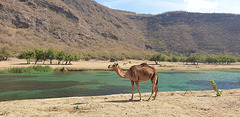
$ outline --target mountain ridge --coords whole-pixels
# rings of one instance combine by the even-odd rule
[[[165,51],[183,53],[193,53],[200,52],[212,54],[228,54],[239,55],[240,35],[240,15],[228,14],[212,14],[181,12],[171,12],[155,15],[151,15],[137,14],[130,12],[110,9],[91,0],[6,0],[2,0],[0,3],[0,45],[12,47],[12,51],[18,53],[24,50],[32,48],[47,48],[51,47],[59,49],[63,49],[70,53],[71,52],[80,53],[93,58],[108,58],[112,57],[121,58],[145,58],[153,53]]]

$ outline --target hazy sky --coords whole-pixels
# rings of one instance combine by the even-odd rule
[[[97,2],[101,4],[110,8],[134,12],[144,14],[157,14],[169,11],[187,11],[192,12],[211,13],[229,13],[240,14],[240,0],[94,0]]]

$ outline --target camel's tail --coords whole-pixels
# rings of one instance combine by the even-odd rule
[[[157,77],[156,85],[158,85],[158,74],[156,69],[151,79],[154,79],[152,78]]]
[[[158,85],[158,74],[157,77],[156,85]]]

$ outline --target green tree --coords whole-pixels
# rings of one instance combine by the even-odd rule
[[[65,60],[66,53],[63,51],[59,51],[58,53],[57,51],[56,59],[58,60],[58,64],[60,64],[62,60]]]
[[[197,64],[200,62],[201,62],[201,58],[200,57],[195,55],[192,55],[190,56],[186,59],[187,64],[186,62],[187,65],[188,62],[192,62],[194,64],[198,63]]]
[[[65,64],[71,64],[71,61],[76,61],[80,60],[80,56],[78,55],[68,54],[70,55],[65,56],[65,62],[66,60]]]
[[[18,56],[17,58],[20,59],[26,59],[27,60],[27,64],[30,64],[30,60],[35,58],[35,51],[32,51],[28,50],[26,51],[25,51]]]
[[[213,63],[217,63],[217,61],[216,57],[208,56],[209,57],[205,58],[204,62],[207,62],[209,64]]]
[[[179,58],[175,56],[172,57],[172,62],[179,62]]]
[[[74,55],[70,54],[69,54],[65,56],[65,62],[66,60],[65,64],[68,64],[68,61],[70,65],[70,62],[74,59]]]
[[[229,64],[237,62],[236,58],[231,56],[232,57],[228,57],[227,64]]]
[[[156,62],[154,63],[157,64],[158,64],[159,61],[165,61],[166,59],[166,58],[163,54],[159,53],[160,54],[155,54],[151,56],[149,60],[152,61]]]
[[[12,54],[10,50],[6,45],[5,47],[3,47],[0,51],[0,59],[5,60],[7,60],[9,56],[10,57]]]
[[[35,63],[36,65],[38,61],[41,60],[45,59],[45,54],[43,50],[41,49],[34,49],[35,55],[35,59],[36,59]]]
[[[52,64],[52,60],[56,59],[57,52],[55,51],[57,50],[55,50],[51,48],[47,50],[49,51],[46,52],[46,59],[49,59],[50,60],[50,64]]]

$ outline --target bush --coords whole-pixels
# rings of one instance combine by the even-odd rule
[[[12,56],[12,54],[9,48],[7,47],[3,47],[0,51],[0,60],[7,60],[8,58],[8,57]]]
[[[116,62],[118,60],[112,57],[110,60],[110,62]]]
[[[3,73],[40,73],[49,72],[53,72],[53,69],[51,67],[47,66],[43,67],[44,66],[30,66],[32,67],[20,68],[10,68],[2,72]]]
[[[221,64],[228,64],[228,65],[232,63],[236,62],[236,58],[231,56],[220,56],[214,57],[208,56],[210,57],[207,57],[204,61],[208,63],[209,64],[213,63],[218,64],[216,63]]]
[[[179,62],[179,58],[178,58],[174,56],[172,58],[172,62]]]
[[[163,54],[159,53],[160,54],[155,54],[150,57],[149,61],[155,61],[155,62],[157,65],[159,61],[165,61],[166,59],[166,58]]]

